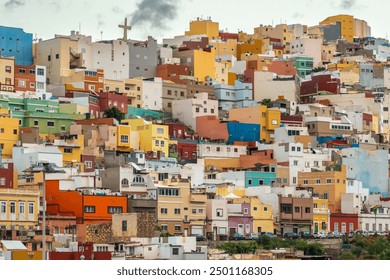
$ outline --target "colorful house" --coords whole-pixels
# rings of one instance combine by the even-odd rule
[[[319,232],[326,232],[330,231],[330,212],[328,206],[328,200],[326,199],[321,199],[317,197],[313,197],[313,227],[312,232],[316,233]]]
[[[12,150],[14,145],[16,145],[19,138],[19,120],[15,118],[10,118],[8,109],[0,109],[0,145],[1,155],[5,158],[12,158]]]

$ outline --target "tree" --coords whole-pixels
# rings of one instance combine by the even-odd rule
[[[260,101],[260,104],[263,105],[267,106],[267,108],[270,108],[272,106],[272,102],[271,99],[264,99]]]
[[[110,108],[109,108],[104,111],[104,117],[107,118],[114,118],[119,122],[125,118],[125,114],[121,112],[118,108],[114,107]]]

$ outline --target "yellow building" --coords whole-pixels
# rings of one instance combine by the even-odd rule
[[[261,38],[269,37],[272,38],[280,39],[283,45],[284,51],[284,53],[290,53],[290,44],[295,38],[294,32],[292,29],[288,28],[288,24],[279,24],[274,27],[268,25],[266,26],[261,25],[261,26],[254,28],[254,36],[257,36]]]
[[[125,86],[125,85],[124,81],[116,80],[104,79],[104,91],[109,92],[117,92],[121,93],[124,92]]]
[[[313,233],[322,232],[326,232],[330,231],[330,211],[328,207],[328,199],[322,199],[314,196],[313,201],[313,227],[312,231]]]
[[[217,22],[213,22],[210,18],[206,20],[199,18],[198,17],[196,21],[191,21],[190,24],[190,30],[185,32],[185,35],[189,36],[194,35],[206,35],[211,41],[211,39],[215,39],[219,37],[219,23]]]
[[[331,213],[341,213],[341,195],[346,192],[346,168],[343,164],[340,171],[334,171],[312,172],[298,172],[298,184],[300,188],[309,189],[312,191],[313,197],[317,197],[323,199],[328,199],[328,207]],[[337,169],[338,166],[331,166],[331,168]]]
[[[64,166],[77,167],[78,167],[80,171],[83,171],[83,165],[81,159],[81,155],[83,154],[84,148],[84,135],[80,134],[82,135],[71,135],[67,138],[58,140],[54,140],[54,145],[57,146],[63,155],[63,160]]]
[[[194,76],[198,81],[199,82],[204,82],[206,81],[206,77],[211,77],[214,81],[215,77],[216,70],[215,61],[215,50],[213,49],[209,52],[201,50],[195,50],[193,51],[194,59],[193,65],[194,69]]]
[[[274,137],[274,130],[280,126],[281,120],[281,114],[279,109],[273,108],[268,108],[264,104],[259,106],[245,108],[233,109],[229,111],[229,121],[237,121],[243,123],[259,124],[261,128],[260,131],[260,139],[265,142],[272,142]]]
[[[197,233],[205,236],[206,220],[206,204],[207,198],[206,194],[198,193],[191,193],[189,184],[176,183],[170,182],[164,182],[168,184],[158,185],[158,224],[162,232],[167,232],[173,235],[188,235]]]
[[[216,71],[215,76],[215,80],[217,83],[224,84],[228,84],[229,80],[229,70],[232,66],[232,63],[229,61],[216,61],[215,63]]]
[[[140,140],[139,147],[140,149],[145,151],[145,153],[152,152],[155,156],[159,151],[161,156],[169,156],[169,140],[170,142],[169,134],[169,130],[168,126],[164,125],[154,124],[146,122],[144,119],[128,119],[126,120],[122,120],[121,124],[126,124],[130,126],[131,131],[138,131]]]
[[[11,189],[0,189],[0,228],[4,226],[7,230],[14,229],[29,229],[30,227],[34,227],[38,224],[39,204],[39,200],[40,194],[39,190]]]
[[[0,147],[2,150],[2,156],[5,158],[12,158],[12,151],[13,147],[17,142],[19,138],[19,119],[9,117],[9,113],[8,109],[0,109]]]
[[[209,43],[214,49],[217,56],[220,55],[232,55],[237,58],[237,40],[235,39],[229,39],[225,41],[219,40],[213,41]]]
[[[116,135],[117,137],[117,150],[124,151],[129,151],[133,150],[131,144],[131,127],[128,125],[118,125],[117,127],[116,125],[117,131]]]
[[[321,22],[320,21],[320,25],[328,25],[336,23],[340,23],[341,27],[341,37],[350,42],[353,42],[355,33],[355,24],[354,17],[350,15],[335,15],[337,16],[332,16],[327,18]]]
[[[230,195],[228,194],[233,194],[240,197],[244,197],[245,195],[245,186],[236,186],[224,184],[222,184],[216,186],[216,190],[215,194],[218,196],[220,196],[224,197]]]
[[[262,54],[262,39],[256,39],[252,40],[248,41],[250,42],[238,43],[237,48],[237,58],[240,60],[242,60],[244,55],[249,54]]]
[[[0,55],[0,90],[5,91],[14,91],[15,82],[14,78],[15,74],[15,66],[14,59],[13,57],[9,57],[5,58]]]
[[[251,208],[251,215],[253,218],[253,232],[257,233],[258,232],[271,232],[273,233],[275,229],[273,213],[272,209],[272,205],[263,204],[258,197],[245,197],[241,198],[233,199],[233,203],[249,203]]]

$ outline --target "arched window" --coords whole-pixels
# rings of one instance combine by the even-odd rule
[[[135,176],[137,177],[134,177],[133,182],[138,183],[144,183],[145,182],[143,177],[139,176]]]
[[[122,179],[121,183],[122,187],[128,187],[129,185],[129,180],[125,178],[123,179]]]

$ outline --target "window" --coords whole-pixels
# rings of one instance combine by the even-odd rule
[[[306,178],[304,181],[303,179],[303,184],[306,185],[308,184],[308,180]]]
[[[181,209],[179,208],[175,208],[174,211],[175,216],[176,215],[180,215],[181,213]]]
[[[34,214],[34,202],[28,202],[28,214]]]
[[[160,227],[162,231],[168,231],[168,225],[164,224],[163,223]]]
[[[346,224],[347,223],[343,222],[341,224],[341,231],[342,233],[346,233]]]
[[[48,61],[51,61],[51,55],[48,55]]]
[[[320,179],[316,179],[316,184],[320,184],[321,183]]]
[[[167,90],[167,94],[170,95],[172,95],[172,91],[171,90]]]
[[[40,82],[37,82],[37,89],[44,89],[44,83]]]
[[[252,180],[250,178],[248,181],[248,185],[252,185]]]
[[[64,148],[64,153],[68,154],[72,154],[72,148]]]
[[[12,72],[11,66],[5,66],[5,72],[10,73]]]
[[[325,192],[323,194],[323,199],[328,199],[328,194],[329,193]]]
[[[38,120],[34,120],[34,126],[38,126],[39,125],[39,121]]]
[[[85,168],[90,169],[92,168],[92,161],[86,161],[84,162]]]
[[[157,134],[164,134],[164,128],[157,128]]]
[[[179,248],[172,248],[172,255],[179,255]]]
[[[264,207],[263,210],[265,212],[269,211],[268,210],[268,207]]]
[[[181,225],[175,225],[174,228],[175,231],[181,231]]]
[[[10,202],[10,212],[11,214],[15,214],[16,212],[16,202]]]
[[[0,186],[5,186],[6,182],[6,180],[3,176],[1,179],[0,177]]]
[[[292,205],[290,204],[281,204],[281,211],[285,213],[292,213]]]
[[[197,213],[196,209],[192,209],[192,214],[196,214]]]
[[[35,74],[35,69],[30,69],[29,72],[29,74]]]
[[[160,146],[163,147],[165,146],[165,141],[163,140],[160,141]]]
[[[137,176],[133,178],[133,183],[144,183],[145,182],[144,178],[140,176]]]
[[[161,208],[160,211],[161,214],[168,214],[168,209],[166,208]]]
[[[159,140],[155,140],[155,146],[159,146],[160,145],[160,141]]]
[[[313,206],[314,209],[317,209],[318,208],[318,204],[316,203],[314,203]]]
[[[264,180],[259,180],[258,182],[259,186],[265,185],[264,184]]]
[[[128,187],[129,185],[129,180],[127,178],[123,178],[125,179],[122,179],[121,184],[122,187]]]
[[[127,231],[127,221],[126,220],[122,220],[122,232]]]
[[[123,208],[118,206],[109,206],[108,209],[108,213],[113,214],[119,214],[123,212]]]
[[[84,206],[84,213],[95,213],[95,206]]]
[[[47,126],[50,127],[54,127],[54,121],[47,121]]]
[[[199,108],[196,108],[196,113],[199,113]]]
[[[311,213],[311,211],[310,207],[306,207],[305,209],[305,213]]]
[[[65,132],[66,130],[66,129],[65,125],[61,125],[61,131]]]
[[[1,214],[5,214],[6,212],[6,202],[5,201],[1,201],[0,204],[0,212]]]
[[[26,69],[22,68],[20,68],[19,71],[19,73],[24,74],[26,73]]]
[[[294,212],[296,213],[300,213],[300,207],[294,207]]]
[[[349,231],[351,234],[354,230],[354,224],[353,223],[349,223]]]
[[[121,142],[122,143],[128,143],[129,139],[128,140],[128,135],[122,135],[120,136]]]
[[[216,216],[219,217],[223,217],[223,209],[219,208],[217,208],[216,211]]]
[[[55,57],[57,59],[59,59],[59,54],[56,54]]]
[[[244,214],[248,214],[249,213],[248,208],[244,208]]]
[[[294,166],[298,166],[298,160],[294,160],[293,164]]]

